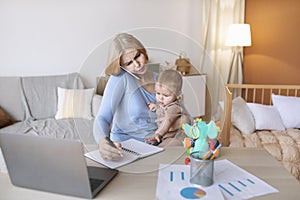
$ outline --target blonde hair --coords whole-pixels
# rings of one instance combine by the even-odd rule
[[[181,74],[175,70],[169,69],[168,70],[164,70],[164,71],[160,73],[158,78],[157,83],[162,85],[166,87],[178,97],[181,95],[182,91],[182,82],[183,82]]]
[[[137,50],[144,55],[148,61],[148,56],[146,50],[140,41],[133,36],[127,33],[121,33],[116,35],[111,44],[109,51],[107,66],[105,70],[106,75],[119,75],[121,70],[120,71],[121,62],[120,64],[120,59],[125,50],[131,49],[135,49]]]

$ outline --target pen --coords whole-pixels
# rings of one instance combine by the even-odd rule
[[[110,144],[109,145],[115,148],[117,148],[115,144],[111,141],[109,137],[105,137],[106,141]],[[119,153],[122,158],[123,156],[123,155],[121,151]]]
[[[216,148],[216,149],[212,151],[210,150],[206,153],[202,160],[206,160],[206,159],[210,158],[211,161],[216,155],[217,151],[222,145],[223,144],[219,144]]]
[[[222,145],[221,143],[220,143],[217,148],[213,151],[213,155],[212,156],[210,159],[210,160],[214,159],[216,155],[218,150]]]
[[[211,156],[212,153],[210,149],[205,155],[202,160],[206,160],[209,156]]]

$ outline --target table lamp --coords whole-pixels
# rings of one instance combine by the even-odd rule
[[[251,46],[251,38],[250,25],[248,24],[231,24],[229,28],[229,29],[225,45],[233,47],[233,54],[230,67],[227,83],[230,83],[232,76],[234,76],[233,78],[234,82],[239,83],[243,83],[243,63],[242,48],[245,46]],[[239,72],[241,75],[241,80],[239,80]],[[233,69],[235,70],[233,74]]]

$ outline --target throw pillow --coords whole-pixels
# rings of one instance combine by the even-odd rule
[[[285,130],[283,123],[278,111],[277,110],[274,106],[270,106],[261,104],[253,103],[247,103],[247,104],[251,111],[254,117],[255,124],[256,130],[281,130],[279,131]]]
[[[22,96],[25,113],[26,114],[25,119],[37,120],[42,119],[53,118],[57,111],[57,101],[58,103],[57,94],[57,87],[72,89],[83,89],[84,87],[79,73],[75,72],[70,74],[42,76],[26,77],[21,77]]]
[[[58,97],[58,103],[57,112],[55,116],[56,119],[71,118],[80,118],[89,119],[89,120],[93,119],[92,112],[92,100],[94,93],[94,89],[66,89],[58,87],[57,89]]]
[[[232,124],[243,134],[250,134],[254,132],[255,130],[255,124],[254,119],[250,110],[247,105],[245,101],[242,97],[238,96],[239,97],[234,98],[232,102]]]
[[[2,128],[10,125],[14,123],[15,121],[3,110],[0,106],[0,128]]]
[[[273,104],[277,109],[283,121],[285,128],[300,128],[300,97],[284,96],[272,94],[272,100]]]

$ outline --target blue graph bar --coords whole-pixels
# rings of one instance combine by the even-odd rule
[[[241,191],[238,187],[233,184],[229,182],[228,184],[235,189],[240,192],[241,192]]]
[[[220,184],[218,186],[230,195],[233,196],[235,195],[232,193]]]
[[[237,182],[240,183],[242,186],[247,187],[247,185],[240,181]]]
[[[255,182],[249,179],[246,180],[253,184],[255,184]]]
[[[181,179],[184,180],[184,172],[181,172]]]
[[[171,171],[170,174],[170,181],[173,182],[173,171]]]

